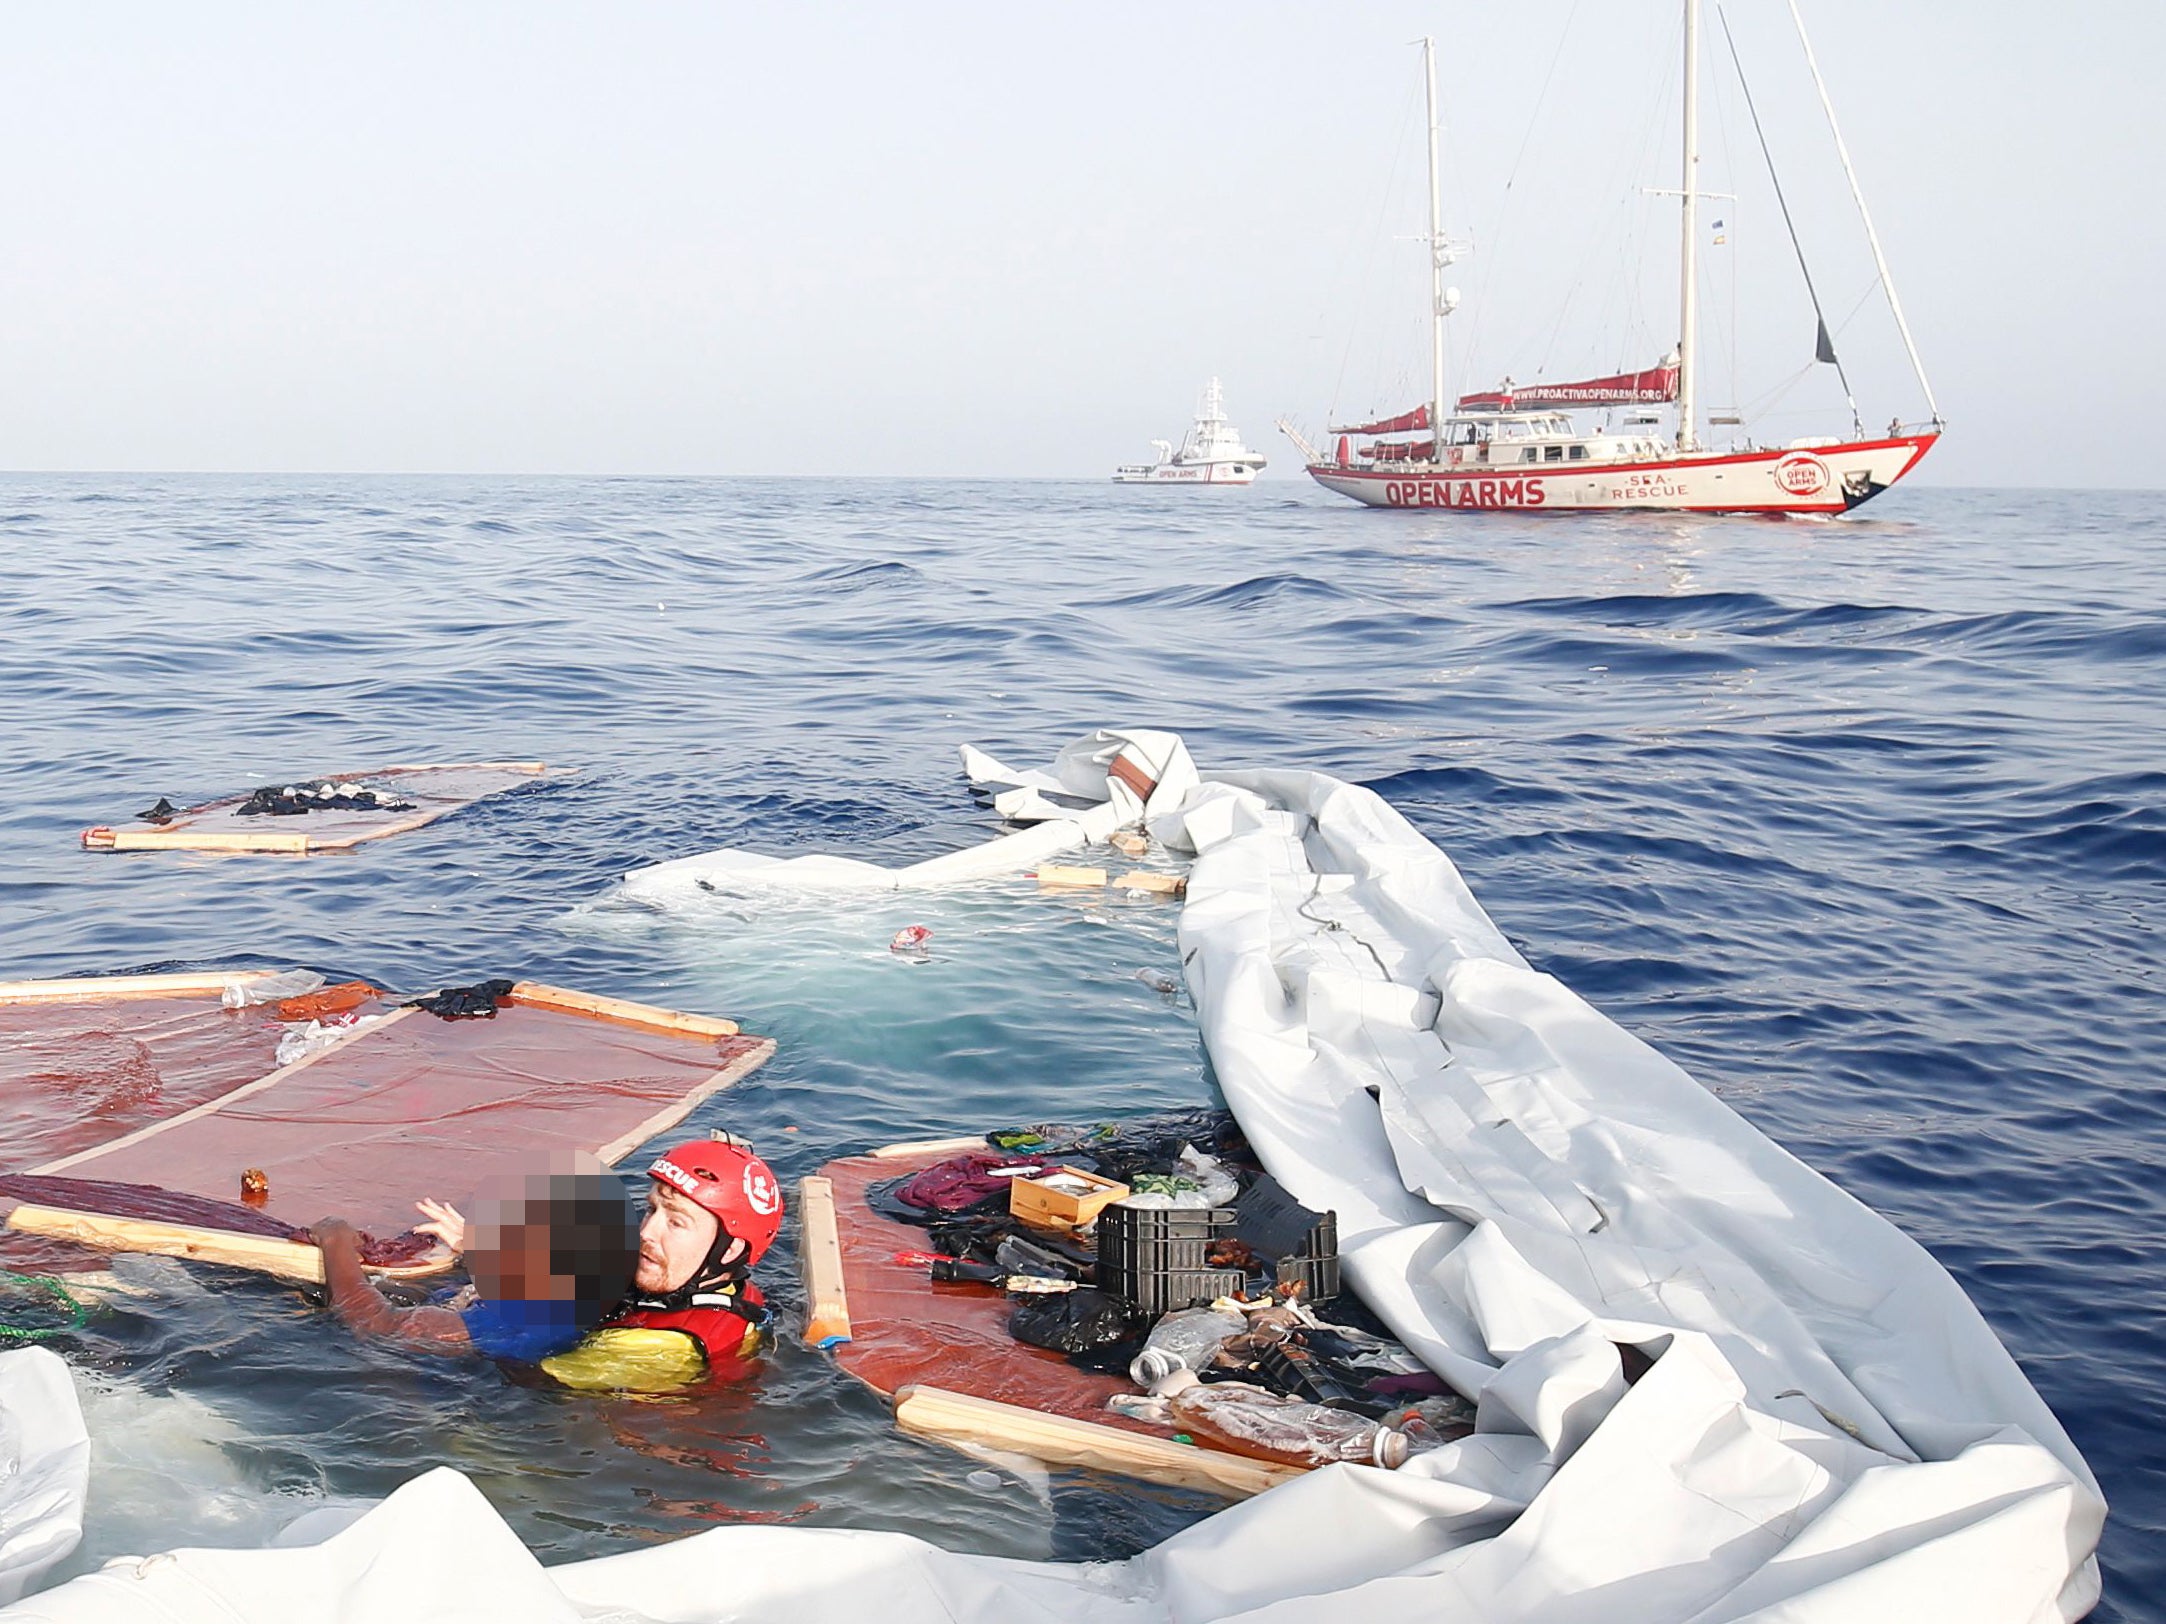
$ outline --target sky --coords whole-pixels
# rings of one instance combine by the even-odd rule
[[[1678,235],[1677,186],[1678,0],[1537,0],[1145,6],[475,3],[0,6],[0,469],[1098,477],[1184,431],[1207,376],[1274,478],[1298,475],[1277,416],[1307,427],[1411,405],[1427,392],[1424,136],[1417,37],[1438,37],[1447,233],[1469,243],[1449,332],[1453,390],[1652,364],[1676,338]],[[1822,67],[1949,433],[1918,478],[1950,485],[2166,485],[2148,393],[2166,369],[2156,267],[2166,262],[2165,6],[2121,0],[2050,9],[2008,0],[1802,0]],[[1702,149],[1702,204],[1702,399],[1767,442],[1849,426],[1833,370],[1811,366],[1813,317],[1710,1],[1703,40]],[[1725,0],[1725,12],[1866,425],[1925,416],[1781,0]]]

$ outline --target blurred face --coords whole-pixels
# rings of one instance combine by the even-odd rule
[[[640,1249],[634,1284],[640,1291],[665,1294],[691,1283],[720,1232],[718,1219],[671,1187],[658,1182],[650,1182],[648,1211],[640,1231]],[[742,1253],[743,1242],[733,1242],[725,1261]]]
[[[571,1301],[576,1294],[577,1281],[569,1275],[557,1275],[551,1270],[550,1233],[545,1224],[527,1222],[517,1211],[478,1226],[474,1242],[464,1256],[478,1293],[490,1301]]]

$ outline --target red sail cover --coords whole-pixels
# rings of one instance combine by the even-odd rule
[[[1674,364],[1660,364],[1647,370],[1570,383],[1514,385],[1509,381],[1498,391],[1461,396],[1456,404],[1463,410],[1502,409],[1551,406],[1597,406],[1673,402],[1678,395],[1679,367]]]
[[[1428,429],[1430,415],[1428,406],[1424,404],[1398,416],[1368,423],[1333,427],[1327,432],[1348,435],[1388,434]]]

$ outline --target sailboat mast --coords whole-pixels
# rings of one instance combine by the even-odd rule
[[[1443,233],[1439,155],[1439,130],[1433,36],[1423,38],[1428,123],[1429,233],[1432,267],[1432,383],[1430,398],[1431,457],[1438,462],[1442,460],[1445,384],[1445,324],[1446,314],[1445,273],[1450,257]]]
[[[1836,121],[1835,112],[1795,0],[1790,0],[1790,12],[1835,142],[1836,148],[1862,219],[1881,284],[1936,427],[1943,421],[1909,328],[1897,298],[1891,274],[1868,211],[1861,186]]]
[[[1697,163],[1698,30],[1699,0],[1684,0],[1684,46],[1681,275],[1677,451],[1683,452],[1694,449],[1696,335]]]

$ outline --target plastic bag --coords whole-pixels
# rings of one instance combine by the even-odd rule
[[[221,994],[222,1007],[236,1009],[268,1003],[311,992],[325,985],[325,976],[308,970],[293,970],[247,980],[237,978],[224,983]]]
[[[1143,1330],[1143,1316],[1125,1301],[1088,1287],[1061,1294],[1027,1297],[1018,1301],[1009,1321],[1009,1333],[1021,1342],[1066,1353],[1084,1353],[1135,1338]]]

